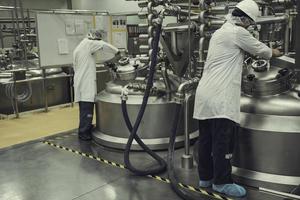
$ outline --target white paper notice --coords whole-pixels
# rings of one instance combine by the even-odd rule
[[[59,40],[58,38],[58,46],[59,54],[63,55],[65,54],[69,54],[68,40],[64,38],[60,38]]]
[[[85,34],[86,30],[85,29],[85,25],[83,20],[77,19],[75,22],[75,30],[77,35],[81,35]]]
[[[66,31],[66,34],[69,35],[74,35],[75,33],[75,27],[74,20],[67,20],[66,23],[65,27]]]
[[[113,31],[112,36],[113,45],[117,47],[118,48],[127,48],[127,33],[125,32],[114,32]]]

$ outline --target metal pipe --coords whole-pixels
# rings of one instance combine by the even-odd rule
[[[256,23],[259,24],[263,24],[278,23],[283,22],[288,20],[288,15],[284,15],[280,16],[266,16],[258,17]],[[209,27],[216,26],[222,26],[224,24],[225,20],[219,19],[211,19],[207,21],[206,22]]]
[[[188,31],[189,27],[189,25],[180,25],[178,26],[173,26],[165,27],[163,28],[164,32],[184,32]],[[194,29],[195,27],[194,23],[193,25],[192,23],[190,26],[191,29]]]
[[[299,195],[291,194],[283,192],[281,192],[274,190],[269,189],[260,187],[259,190],[265,192],[275,194],[280,196],[287,197],[294,199],[298,199],[300,200],[300,196]]]
[[[30,34],[31,32],[31,22],[29,9],[27,9],[27,20],[29,31]]]
[[[229,7],[227,6],[213,6],[215,7],[211,7],[209,10],[209,14],[210,13],[214,15],[224,15],[228,13],[229,11]]]
[[[188,121],[189,123],[189,101],[192,96],[191,94],[187,94],[189,95],[185,95],[184,106],[184,136],[185,134],[184,141],[184,151],[185,151],[181,158],[181,160],[182,168],[187,169],[192,169],[193,167],[193,157],[190,153],[190,139]]]
[[[149,63],[149,59],[150,61],[149,57],[140,57],[139,59],[141,63]]]
[[[21,17],[23,28],[25,40],[27,40],[27,35],[26,31],[27,33],[26,26],[24,16],[24,11],[23,7],[22,0],[19,0],[19,4],[20,8]],[[22,45],[24,52],[24,58],[26,62],[27,60],[27,45],[26,43],[22,43]],[[28,67],[27,68],[28,70]]]
[[[185,155],[190,155],[190,143],[189,128],[188,124],[189,120],[188,121],[189,117],[189,101],[192,95],[190,94],[186,95],[185,94],[184,111],[184,127],[185,139],[184,143],[185,143],[184,149],[185,153]]]
[[[20,84],[18,83],[26,83],[30,82],[39,81],[43,80],[43,78],[31,78],[29,79],[19,80],[14,83]],[[65,75],[61,76],[57,76],[47,77],[44,79],[49,80],[59,78],[69,77],[72,75]],[[7,81],[9,82],[5,82],[1,83],[1,85],[5,85],[12,84],[15,82],[13,81]]]
[[[1,17],[0,19],[0,23],[12,23],[16,21],[11,19],[13,18]],[[35,22],[35,21],[32,17],[31,19],[27,20],[29,19],[25,20],[28,22],[28,21]],[[19,19],[19,22],[21,22],[21,19]]]
[[[2,28],[0,25],[0,35],[1,47],[4,48],[4,38],[2,30]]]
[[[189,99],[191,96],[191,94],[187,95],[187,90],[191,87],[199,82],[199,78],[195,77],[195,78],[190,79],[180,84],[177,90],[176,96],[175,100],[176,104],[184,104],[184,122],[185,142],[185,153],[182,155],[181,160],[182,168],[189,169],[191,169],[193,166],[193,156],[189,154],[190,146],[189,139],[190,141],[188,126],[189,108],[188,103]]]
[[[139,18],[142,19],[147,19],[148,15],[148,12],[139,12],[138,15]]]
[[[208,20],[207,25],[211,28],[218,28],[222,26],[225,22],[225,20],[217,19],[210,19],[212,20]]]
[[[67,68],[69,69],[69,73],[70,75],[69,79],[70,89],[70,97],[71,107],[74,107],[74,102],[73,101],[74,97],[73,99],[74,96],[73,91],[73,74],[74,76],[73,72],[73,68],[71,67]]]
[[[73,5],[72,4],[72,0],[67,0],[67,9],[72,9]]]
[[[285,3],[289,3],[292,1],[290,0],[272,0],[272,3],[276,3],[280,4]]]
[[[296,67],[299,71],[300,65],[300,57],[299,59],[300,55],[300,1],[297,1],[297,14],[295,22],[296,20],[296,35],[295,33],[296,37],[296,57],[295,55],[296,61],[295,61],[296,63]]]
[[[178,48],[177,43],[177,36],[175,31],[173,32],[171,32],[171,49],[173,53],[173,54],[178,55],[179,53],[178,49],[177,46]]]
[[[259,17],[257,18],[257,22],[255,23],[259,24],[263,24],[276,23],[283,22],[288,20],[288,16],[287,15],[283,15],[281,16],[265,16]]]
[[[26,34],[26,28],[24,15],[24,11],[22,1],[23,0],[19,0],[20,10],[21,17],[23,28],[25,39],[26,37],[27,32]]]
[[[18,107],[17,92],[17,88],[16,79],[16,75],[14,71],[13,75],[14,87],[13,85],[14,91],[14,95],[13,99],[15,107],[14,109],[16,117],[17,118],[19,118],[19,111]]]
[[[47,83],[46,78],[47,74],[46,73],[46,69],[44,68],[42,69],[43,85],[43,90],[44,98],[45,108],[45,112],[48,112],[48,102],[47,93],[48,95],[47,88]]]
[[[151,48],[147,45],[141,45],[140,44],[139,49],[142,54],[144,53],[147,53],[150,49]]]
[[[192,70],[191,61],[191,0],[189,0],[188,5],[189,5],[188,16],[188,52],[189,50],[188,55],[188,60],[189,58],[188,65],[188,77],[191,77]]]
[[[204,62],[205,61],[204,58],[204,44],[205,38],[203,37],[201,37],[199,41],[199,62]]]
[[[193,85],[198,83],[199,82],[199,78],[198,77],[194,77],[194,78],[188,80],[180,84],[177,90],[177,94],[184,94],[185,90],[189,87]]]
[[[138,5],[140,8],[144,8],[148,6],[148,1],[140,1],[139,3],[138,1]]]
[[[147,34],[139,34],[139,42],[144,43],[148,41],[149,37],[149,35]]]
[[[171,88],[170,81],[168,75],[167,68],[164,67],[162,70],[162,74],[164,82],[166,87],[167,98],[170,102],[171,100]]]
[[[285,36],[284,47],[284,51],[286,55],[289,53],[289,49],[290,37],[290,32],[289,25],[290,17],[289,19],[288,17],[287,22],[285,25]],[[289,13],[289,12],[287,9],[286,11],[287,17]]]
[[[19,20],[17,19],[19,19],[18,15],[17,0],[14,0],[14,4],[15,8],[14,11],[15,9],[15,16],[16,22],[17,28],[16,26],[17,29],[18,39],[20,39],[20,27]]]
[[[14,40],[16,44],[17,39],[15,31],[15,26],[16,26],[14,18],[14,10],[11,10],[11,15],[13,23],[12,22],[13,28],[14,33],[13,31],[14,36]]]

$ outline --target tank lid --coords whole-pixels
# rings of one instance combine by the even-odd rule
[[[258,60],[248,65],[243,69],[242,86],[242,91],[246,94],[256,96],[265,96],[278,94],[282,93],[291,89],[292,85],[292,79],[294,76],[294,70],[290,68],[283,68],[275,66],[270,66],[269,62],[262,60]]]

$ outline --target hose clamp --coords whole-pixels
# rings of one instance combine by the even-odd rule
[[[128,95],[129,93],[127,87],[124,87],[121,92],[121,95],[120,96],[122,101],[127,101],[128,99]]]
[[[185,99],[185,95],[182,93],[177,92],[174,99],[175,99],[175,103],[178,104],[183,104]]]

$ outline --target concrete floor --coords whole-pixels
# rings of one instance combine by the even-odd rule
[[[61,107],[51,108],[48,113],[42,112],[21,113],[20,119],[13,118],[0,120],[0,148],[8,147],[12,145],[29,141],[48,136],[67,131],[78,128],[79,119],[78,114],[79,113],[77,104],[73,107]]]
[[[152,178],[135,176],[127,170],[118,168],[81,155],[51,146],[41,142],[46,140],[58,145],[76,150],[80,152],[87,153],[111,161],[118,163],[123,164],[123,151],[104,147],[98,145],[93,142],[83,142],[78,140],[76,132],[78,121],[78,106],[73,107],[54,109],[47,113],[34,113],[22,115],[20,119],[4,120],[0,120],[0,200],[71,200],[75,199],[80,200],[93,200],[97,199],[106,200],[151,200],[155,199],[172,200],[181,200],[170,188],[170,184],[162,182]],[[177,149],[175,155],[176,169],[180,182],[197,187],[198,179],[197,171],[195,167],[191,170],[183,170],[180,166],[180,159],[184,149]],[[143,152],[133,152],[131,155],[132,163],[142,169],[150,168],[156,163]],[[248,187],[248,195],[242,200],[283,200],[283,198],[259,192]],[[212,200],[214,198],[193,193],[200,200]],[[160,151],[159,154],[166,159],[167,155],[167,151]],[[167,178],[167,173],[159,175],[164,178]],[[56,135],[52,135],[63,131],[67,132]]]
[[[48,145],[39,141],[16,145],[12,148],[1,149],[0,154],[0,199],[7,200],[71,200],[75,199],[80,200],[93,200],[97,199],[110,200],[151,200],[155,199],[172,200],[181,200],[171,189],[169,184],[147,177],[139,177],[132,174],[127,170],[111,166],[93,159],[89,158]],[[75,131],[54,136],[46,139],[52,143],[73,149],[81,152],[86,153],[118,163],[123,164],[123,152],[119,150],[107,148],[96,144],[92,142],[85,142],[79,141]],[[177,173],[181,182],[187,184],[197,187],[198,178],[196,168],[189,170],[182,170],[179,165],[183,149],[176,150],[175,159]],[[134,164],[142,169],[150,168],[156,163],[142,152],[133,152],[131,157]],[[252,189],[248,188],[248,195],[242,200],[284,200],[282,198],[258,192]],[[200,200],[212,200],[212,197],[205,196],[194,193]],[[164,151],[159,152],[162,157],[166,158],[168,152]],[[167,178],[167,174],[160,174],[161,177]]]

